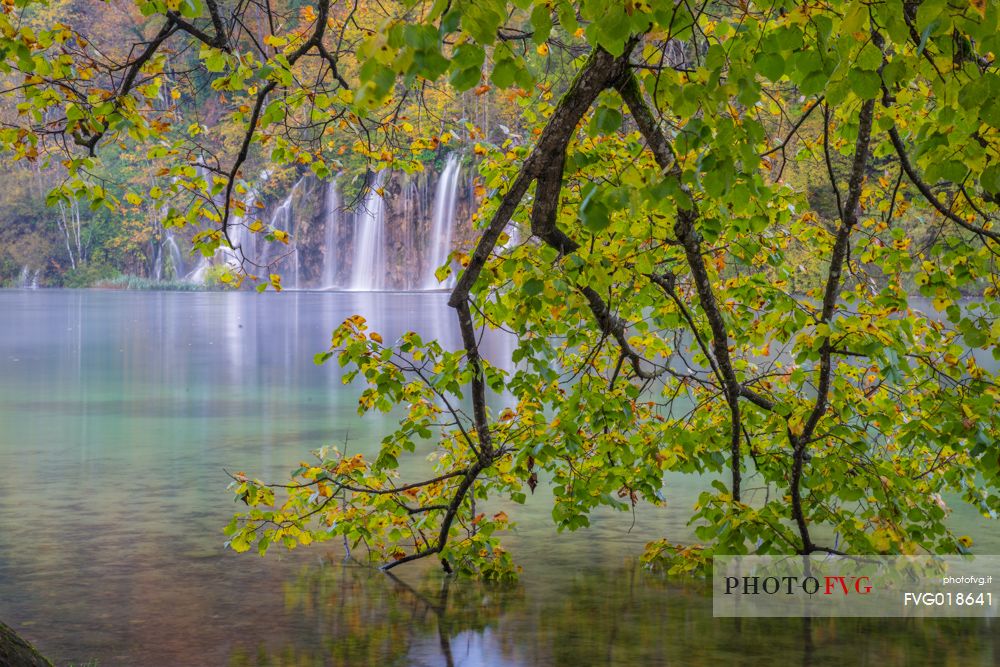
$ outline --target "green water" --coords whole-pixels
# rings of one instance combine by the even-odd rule
[[[399,580],[344,560],[335,547],[271,552],[267,558],[225,552],[221,529],[234,509],[225,471],[245,470],[267,479],[282,479],[313,447],[346,441],[352,451],[370,451],[393,424],[392,417],[357,417],[356,390],[342,385],[335,366],[314,367],[311,355],[326,348],[330,331],[349,314],[361,313],[389,340],[410,328],[457,348],[458,336],[443,294],[284,293],[280,295],[74,291],[0,291],[0,617],[60,664],[97,659],[100,665],[421,665],[512,666],[784,664],[993,665],[1000,661],[998,629],[988,621],[712,619],[710,598],[700,586],[668,583],[635,567],[634,558],[650,538],[691,539],[685,518],[703,481],[685,477],[668,479],[668,508],[644,508],[635,515],[598,514],[590,531],[557,536],[542,489],[525,507],[506,507],[520,527],[507,541],[525,570],[520,586],[506,591],[448,579],[420,565],[397,570]],[[964,511],[954,518],[984,553],[1000,553],[997,530]],[[494,336],[486,342],[486,356],[501,364],[511,352],[511,340]]]

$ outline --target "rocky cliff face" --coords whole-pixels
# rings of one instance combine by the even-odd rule
[[[52,667],[52,663],[38,652],[31,644],[18,635],[8,626],[0,622],[0,665],[11,667]]]
[[[267,203],[258,216],[268,227],[290,232],[291,243],[266,242],[261,234],[250,234],[244,226],[231,228],[231,239],[256,266],[247,265],[249,271],[263,276],[266,271],[281,274],[283,287],[304,289],[407,290],[445,289],[451,280],[440,283],[433,274],[452,249],[471,250],[475,236],[471,218],[477,206],[473,175],[454,155],[446,160],[442,170],[413,174],[384,172],[369,179],[372,185],[358,193],[335,182],[322,182],[308,174],[295,183],[284,196]],[[166,240],[159,251],[161,277],[186,276],[188,280],[201,281],[211,274],[211,266],[237,262],[238,254],[222,249],[209,261],[180,256],[178,248],[188,248],[186,238],[178,236]],[[164,270],[175,265],[179,270]]]
[[[444,195],[437,186],[440,173],[411,174],[382,174],[380,193],[371,192],[355,201],[348,201],[335,184],[322,183],[312,178],[306,178],[297,186],[289,201],[281,202],[264,213],[275,220],[275,226],[282,226],[280,207],[290,208],[290,230],[294,245],[265,251],[275,258],[287,253],[276,266],[286,286],[304,288],[360,289],[372,288],[398,290],[426,289],[438,283],[433,278],[435,267],[435,247],[439,242],[433,219],[436,211],[450,211],[450,246],[466,245],[472,234],[472,214],[475,208],[471,179],[468,174],[459,173],[458,186]],[[360,254],[360,238],[366,225],[381,225],[377,239],[380,258],[377,264],[370,265],[371,258]],[[358,283],[358,271],[382,275],[380,281],[372,274],[370,284]],[[434,200],[443,196],[454,198],[448,207]]]

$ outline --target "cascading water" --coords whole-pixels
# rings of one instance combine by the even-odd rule
[[[428,240],[427,266],[421,284],[421,289],[429,290],[452,286],[454,280],[454,273],[442,283],[435,275],[436,270],[446,262],[452,249],[452,235],[454,228],[460,166],[458,156],[453,153],[448,156],[444,169],[437,184],[433,209],[433,215]]]
[[[346,289],[354,291],[409,290],[437,290],[454,285],[454,276],[438,282],[434,271],[448,261],[466,200],[475,201],[475,193],[466,190],[461,174],[459,154],[445,156],[443,168],[436,180],[419,174],[407,176],[385,170],[369,176],[370,180],[362,202],[352,211],[345,210],[344,196],[336,179],[319,187],[306,175],[271,209],[267,227],[286,231],[292,236],[292,246],[264,242],[261,234],[248,231],[254,220],[258,190],[247,193],[247,218],[235,218],[229,232],[234,248],[220,248],[214,257],[187,261],[187,279],[203,281],[210,265],[224,263],[234,267],[244,257],[281,275],[286,288]],[[185,275],[180,252],[168,231],[154,261],[159,275],[169,279],[172,265],[177,276]],[[319,207],[319,214],[313,218],[314,207]]]
[[[155,255],[151,276],[155,281],[161,281],[163,273],[163,260],[162,256],[163,252],[162,244],[160,245],[154,245],[153,248]]]
[[[385,171],[381,171],[376,174],[362,207],[355,215],[355,244],[350,289],[357,291],[376,291],[386,289],[385,208],[384,193]]]
[[[196,261],[187,274],[183,274],[178,271],[177,276],[183,275],[185,281],[199,283],[203,283],[205,279],[205,275],[211,264],[210,259],[198,253]],[[207,183],[211,183],[211,175],[204,165],[203,156],[195,166],[196,172],[199,177],[204,179]],[[220,248],[216,253],[216,257],[221,253],[232,252],[229,248]],[[229,230],[231,237],[235,230]]]
[[[161,253],[166,253],[166,259],[169,260],[169,266],[164,266],[164,271],[166,275],[172,278],[176,278],[184,275],[185,269],[183,256],[177,243],[172,233],[167,229],[163,243]]]
[[[157,281],[176,279],[185,275],[183,258],[178,245],[171,232],[168,228],[164,233],[163,238],[156,248],[153,276]]]
[[[38,282],[39,270],[32,271],[28,266],[24,266],[21,272],[19,282],[19,287],[30,289],[38,289]]]
[[[228,233],[232,248],[220,247],[219,252],[229,264],[239,265],[241,257],[256,259],[257,255],[257,239],[255,234],[250,231],[249,226],[253,221],[253,214],[256,210],[257,190],[251,190],[248,194],[246,203],[247,217],[242,220],[233,220],[228,229]]]
[[[304,180],[302,177],[296,182],[287,196],[274,211],[270,220],[270,225],[272,229],[285,231],[289,233],[292,239],[292,246],[288,251],[279,243],[263,243],[261,248],[253,255],[244,253],[244,257],[248,258],[260,265],[269,265],[273,262],[278,262],[277,272],[283,275],[285,287],[295,289],[300,287],[300,277],[301,273],[299,245],[299,231],[294,208],[294,202],[298,191]],[[275,250],[281,254],[276,258],[271,258]],[[255,236],[252,232],[247,231],[248,236]]]
[[[270,219],[270,228],[288,232],[293,238],[293,246],[281,256],[272,257],[275,250],[284,247],[279,244],[259,242],[258,235],[249,229],[254,220],[252,213],[257,210],[259,198],[258,189],[253,189],[248,193],[246,201],[247,216],[243,219],[233,219],[227,231],[233,247],[219,247],[212,259],[201,257],[198,262],[184,277],[191,282],[203,282],[208,268],[217,260],[228,265],[233,269],[238,269],[245,258],[260,266],[266,266],[274,262],[288,268],[278,271],[284,275],[285,287],[294,288],[299,286],[300,266],[295,217],[293,213],[293,201],[304,178],[296,182],[289,193],[273,212]],[[176,249],[176,257],[180,259],[180,253],[172,237],[167,237],[172,244],[171,257]],[[269,175],[266,171],[261,174],[260,181],[266,181]],[[184,275],[178,270],[176,275]]]
[[[394,223],[391,227],[397,227],[395,248],[396,252],[395,266],[400,267],[396,272],[394,287],[406,289],[418,289],[423,275],[419,272],[421,259],[423,255],[421,228],[426,208],[422,204],[422,192],[419,176],[415,174],[407,177],[404,181],[399,196],[401,206],[394,207],[402,211],[402,220]]]
[[[328,183],[325,198],[324,261],[322,277],[322,286],[328,289],[336,287],[338,283],[337,277],[340,267],[340,261],[342,254],[338,252],[344,239],[338,239],[338,234],[341,230],[343,213],[342,208],[342,202],[335,178]]]

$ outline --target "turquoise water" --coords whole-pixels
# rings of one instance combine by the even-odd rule
[[[0,617],[60,664],[97,659],[99,665],[586,665],[845,664],[948,664],[995,665],[1000,659],[997,629],[986,621],[792,620],[712,619],[710,599],[701,586],[668,583],[635,567],[633,560],[648,540],[664,536],[680,542],[692,537],[684,520],[702,481],[686,477],[668,479],[668,506],[626,515],[598,514],[590,531],[556,536],[542,489],[525,507],[507,508],[520,527],[507,541],[525,570],[520,586],[508,591],[447,579],[421,565],[397,569],[398,580],[344,559],[336,549],[324,546],[290,553],[274,550],[266,558],[225,552],[221,530],[234,509],[225,470],[242,470],[279,481],[318,445],[347,443],[352,451],[370,451],[394,423],[392,416],[357,417],[355,389],[342,385],[335,365],[316,367],[311,356],[327,347],[330,331],[347,316],[359,312],[389,340],[410,328],[457,348],[459,339],[444,294],[286,293],[282,294],[65,291],[0,291]],[[955,518],[983,552],[1000,553],[996,529],[964,512]],[[498,364],[510,359],[511,341],[496,335],[485,342],[486,355]]]

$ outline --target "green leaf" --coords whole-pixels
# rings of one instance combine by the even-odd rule
[[[756,63],[759,72],[764,76],[770,80],[776,82],[781,78],[785,70],[785,59],[778,53],[768,53],[759,56]]]
[[[207,71],[213,73],[218,73],[225,70],[227,62],[225,53],[218,49],[210,49],[206,52],[208,53],[204,60]]]
[[[524,295],[529,297],[536,296],[541,293],[544,287],[544,282],[541,280],[536,278],[532,278],[524,282],[522,287],[522,291]]]
[[[853,70],[850,74],[850,81],[851,89],[862,99],[875,99],[878,95],[881,89],[881,79],[877,73],[865,70]]]
[[[478,68],[470,68],[468,69],[453,71],[449,78],[450,83],[459,91],[463,92],[476,86],[481,81],[482,71]]]
[[[497,31],[504,21],[504,14],[497,10],[502,7],[497,7],[497,3],[488,0],[465,4],[464,11],[461,15],[461,27],[481,45],[490,45],[496,40]]]
[[[619,129],[623,119],[620,111],[609,107],[601,106],[596,111],[594,117],[594,123],[597,130],[605,134],[611,134]]]
[[[810,72],[802,81],[799,87],[800,91],[803,95],[812,95],[821,92],[830,78],[826,72],[820,70]]]
[[[931,34],[940,23],[936,20],[929,23],[922,31],[920,41],[918,45],[917,52],[918,55],[922,54],[925,49],[926,45]]]
[[[519,68],[517,62],[511,59],[505,59],[496,62],[490,78],[497,87],[505,89],[513,85]]]
[[[608,208],[597,193],[599,192],[599,188],[593,188],[587,195],[581,204],[580,217],[585,227],[592,232],[599,232],[607,228],[610,223],[610,216]]]
[[[532,40],[537,44],[543,44],[548,38],[552,29],[552,22],[549,8],[547,4],[538,4],[532,12],[530,19],[533,30]]]
[[[980,185],[986,192],[995,195],[1000,193],[1000,164],[992,164],[984,169],[980,177]]]

